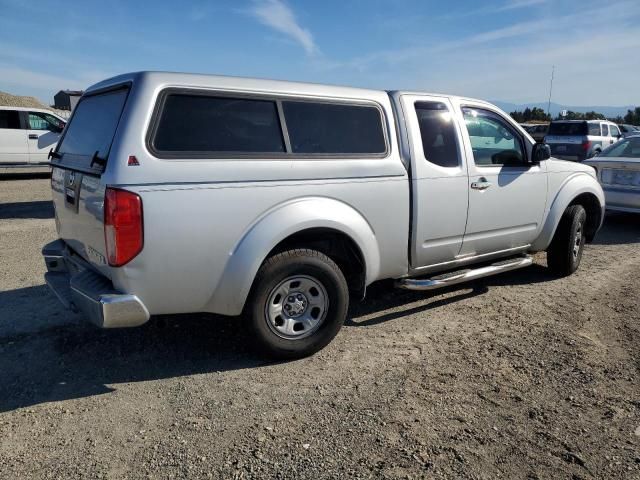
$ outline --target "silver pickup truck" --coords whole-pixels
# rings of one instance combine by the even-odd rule
[[[546,250],[549,268],[558,275],[569,275],[579,267],[585,241],[591,241],[601,226],[606,201],[592,167],[550,158],[549,146],[535,143],[521,127],[495,106],[478,100],[413,92],[392,92],[266,80],[171,73],[139,72],[108,79],[89,88],[80,100],[51,158],[53,198],[58,239],[42,249],[47,268],[46,281],[63,303],[102,327],[133,327],[147,322],[151,315],[203,312],[242,317],[257,345],[272,357],[293,358],[312,354],[331,342],[346,318],[350,296],[362,298],[368,285],[380,279],[394,279],[398,288],[429,290],[531,265],[531,253]]]

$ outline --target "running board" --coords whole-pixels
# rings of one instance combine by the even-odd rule
[[[527,255],[513,259],[505,260],[480,268],[453,272],[436,276],[429,278],[416,279],[412,278],[407,278],[396,280],[395,287],[404,289],[425,291],[437,289],[493,275],[526,267],[531,265],[533,261],[532,257]]]

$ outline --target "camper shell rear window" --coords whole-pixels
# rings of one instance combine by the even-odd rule
[[[129,92],[129,84],[83,96],[76,106],[55,152],[52,164],[64,166],[90,172],[101,173],[105,168],[118,125],[120,121]]]

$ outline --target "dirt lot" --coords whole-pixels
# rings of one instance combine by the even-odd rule
[[[328,348],[308,360],[270,364],[249,352],[241,321],[201,315],[157,320],[132,331],[97,331],[63,309],[43,285],[40,247],[55,236],[47,179],[0,180],[0,478],[336,478],[517,478],[538,479],[640,478],[640,218],[628,215],[609,216],[596,242],[587,248],[580,271],[568,279],[555,279],[546,273],[544,254],[529,268],[433,295],[391,290],[388,285],[374,285],[366,302],[354,305],[345,328]]]

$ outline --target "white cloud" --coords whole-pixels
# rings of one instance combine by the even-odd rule
[[[281,0],[254,0],[253,5],[248,12],[263,24],[287,36],[302,46],[308,55],[313,55],[319,51],[315,43],[311,32],[300,25],[290,7]]]
[[[362,85],[387,89],[404,88],[447,93],[520,103],[544,100],[548,94],[549,80],[552,65],[556,65],[556,81],[554,85],[554,99],[565,104],[584,105],[626,105],[637,102],[636,85],[640,67],[633,54],[640,46],[640,1],[618,1],[600,7],[582,9],[569,14],[550,16],[501,26],[492,30],[481,32],[471,26],[467,35],[455,41],[422,41],[402,48],[376,51],[354,58],[325,60],[316,58],[312,64],[316,72],[316,78],[331,78],[338,71],[344,78],[351,78]]]
[[[495,10],[500,11],[505,11],[523,8],[526,8],[548,3],[549,0],[510,0]]]

